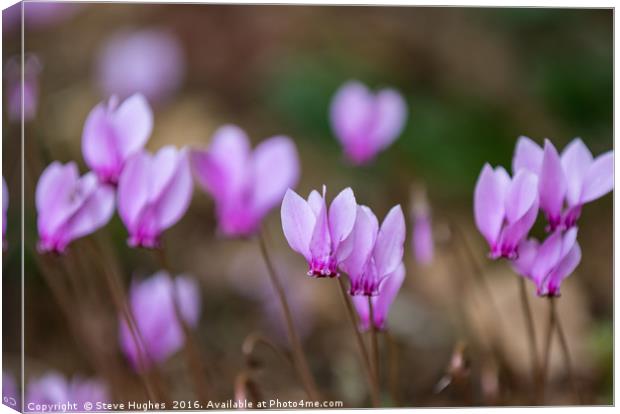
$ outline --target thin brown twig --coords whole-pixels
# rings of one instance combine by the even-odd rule
[[[527,295],[527,291],[525,283],[525,279],[521,277],[517,277],[519,282],[519,287],[521,304],[524,315],[526,326],[532,366],[532,371],[533,383],[536,389],[539,389],[540,385],[539,383],[541,378],[538,358],[536,333],[532,313]],[[537,393],[533,393],[534,403],[538,403]]]
[[[399,379],[399,374],[398,370],[399,364],[398,345],[393,337],[387,329],[383,331],[384,337],[387,343],[386,348],[388,349],[389,365],[389,385],[390,393],[394,406],[400,406]]]

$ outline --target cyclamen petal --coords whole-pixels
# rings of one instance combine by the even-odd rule
[[[583,181],[583,187],[580,199],[581,204],[589,202],[601,197],[609,192],[613,189],[614,179],[614,169],[613,152],[610,151],[599,156],[593,161],[585,175]]]
[[[593,159],[592,154],[580,138],[575,138],[563,151],[561,157],[562,166],[567,179],[567,186],[566,201],[569,206],[574,206],[580,203],[580,199],[584,180],[586,174],[589,169]]]
[[[539,179],[539,185],[540,207],[546,214],[551,230],[559,225],[561,220],[562,208],[567,189],[566,177],[557,150],[549,140],[545,140],[543,158]]]
[[[109,402],[109,397],[108,390],[105,384],[101,381],[97,379],[87,379],[76,376],[68,381],[61,373],[54,371],[49,371],[40,377],[29,381],[25,390],[26,398],[26,402],[25,406],[27,411],[31,411],[34,405],[43,405],[50,406],[58,404],[76,403],[68,407],[75,407],[79,412],[86,402]]]
[[[163,232],[178,222],[185,213],[190,204],[193,188],[189,164],[186,150],[177,151],[174,147],[168,146],[161,149],[155,155],[151,155],[144,151],[137,154],[128,161],[119,180],[118,193],[119,214],[129,233],[129,245],[133,247],[155,248],[159,246],[159,240]]]
[[[310,243],[316,221],[316,217],[311,208],[309,203],[292,190],[288,189],[284,197],[281,209],[281,217],[284,234],[291,248],[298,253],[302,254],[307,261],[311,262]]]
[[[96,173],[101,181],[108,183],[116,184],[124,166],[129,157],[141,150],[149,139],[153,126],[153,119],[152,110],[143,95],[135,94],[128,98],[119,105],[116,97],[112,97],[108,103],[100,103],[91,111],[86,120],[82,136],[82,150],[86,164]]]
[[[490,246],[494,245],[498,240],[505,213],[504,192],[501,185],[497,179],[496,175],[492,168],[489,164],[485,164],[477,181],[474,193],[474,211],[475,221],[478,229],[485,238]]]
[[[517,141],[515,152],[512,163],[513,174],[516,174],[520,169],[525,169],[536,174],[539,173],[543,157],[543,151],[541,147],[528,137],[520,136]]]
[[[233,125],[226,125],[216,131],[212,143],[208,149],[192,151],[191,159],[194,172],[200,185],[215,199],[219,231],[228,236],[250,236],[258,230],[261,222],[271,209],[282,202],[286,190],[295,186],[299,177],[299,163],[296,147],[290,138],[283,136],[272,137],[260,143],[252,153],[249,140],[243,129]]]
[[[75,163],[62,164],[54,162],[44,170],[37,185],[35,198],[38,215],[37,222],[39,237],[38,247],[41,252],[63,253],[68,245],[74,240],[92,233],[107,224],[114,212],[114,189],[108,185],[99,182],[93,173],[89,173],[80,178]]]
[[[406,102],[398,92],[392,89],[383,89],[374,94],[364,85],[356,81],[348,81],[335,94],[330,107],[330,117],[334,133],[343,146],[345,154],[354,164],[365,164],[373,160],[378,152],[390,145],[398,136],[404,127],[407,116]]]
[[[201,309],[201,302],[198,285],[194,280],[186,276],[178,276],[173,279],[165,272],[161,271],[147,279],[132,284],[129,296],[131,309],[136,323],[137,331],[135,336],[128,327],[124,318],[119,317],[119,337],[121,349],[135,370],[142,371],[150,368],[153,363],[160,363],[179,350],[185,344],[185,337],[178,316],[183,317],[184,322],[191,328],[196,328]],[[181,314],[177,316],[175,301]],[[135,341],[136,337],[140,343],[140,347]]]

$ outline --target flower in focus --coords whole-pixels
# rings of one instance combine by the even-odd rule
[[[76,164],[72,162],[63,165],[59,162],[53,162],[42,173],[37,184],[35,197],[36,207],[38,215],[37,224],[39,237],[38,248],[40,252],[44,253],[48,252],[63,253],[70,242],[74,240],[92,233],[107,223],[113,215],[114,209],[114,191],[111,186],[100,183],[94,173],[90,172],[80,177]]]
[[[23,105],[23,121],[25,122],[33,120],[36,114],[39,96],[39,74],[41,70],[41,63],[36,55],[28,54],[24,56],[23,78],[24,80],[22,89],[22,72],[21,59],[17,57],[10,59],[7,64],[5,69],[5,73],[7,89],[7,106],[8,118],[12,121],[17,122],[21,122],[22,118],[22,103]],[[22,90],[23,92],[23,102],[22,99]]]
[[[340,87],[333,98],[330,110],[331,123],[334,133],[344,148],[345,155],[355,164],[359,165],[369,163],[381,151],[390,145],[399,135],[403,129],[407,116],[407,109],[405,99],[394,89],[382,89],[375,93],[371,92],[365,85],[356,81],[349,81]]]
[[[82,137],[82,151],[86,163],[98,176],[102,182],[116,184],[128,158],[143,149],[151,134],[153,126],[153,116],[152,111],[146,99],[140,94],[135,94],[119,104],[118,100],[115,95],[107,102],[100,103],[92,109],[87,118],[84,127]]]
[[[401,263],[394,272],[387,277],[380,287],[378,295],[370,297],[373,307],[374,327],[380,330],[386,329],[386,323],[389,310],[405,278],[405,269],[403,264]],[[360,318],[360,328],[364,331],[370,329],[370,311],[368,302],[369,298],[365,296],[353,296],[352,299],[354,306]]]
[[[172,146],[167,146],[160,149],[156,154],[152,155],[145,151],[140,151],[128,160],[120,176],[117,195],[119,214],[129,233],[128,244],[133,247],[155,248],[159,246],[159,240],[162,232],[177,223],[185,213],[191,200],[193,186],[190,168],[186,150],[178,150]]]
[[[77,411],[82,410],[85,402],[107,402],[109,398],[107,388],[104,383],[97,379],[86,379],[76,376],[68,381],[61,373],[54,371],[50,371],[42,376],[29,382],[26,391],[26,409],[36,411],[41,411],[37,409],[28,408],[29,405],[44,404],[46,405],[57,404],[77,403]]]
[[[535,174],[523,169],[518,171],[512,179],[502,167],[492,168],[489,164],[485,164],[477,181],[474,194],[474,214],[477,227],[490,246],[490,257],[494,259],[501,257],[513,259],[518,256],[518,245],[525,237],[534,224],[538,213],[538,180]]]
[[[542,296],[559,296],[561,282],[572,273],[578,265],[581,259],[581,249],[576,240],[577,236],[577,228],[573,227],[565,232],[557,230],[548,236],[546,240],[540,245],[535,239],[524,240],[521,244],[519,251],[519,257],[513,263],[513,267],[517,273],[533,281],[537,288],[537,295]]]
[[[394,272],[402,262],[406,232],[404,216],[401,208],[398,204],[388,212],[380,228],[376,217],[369,207],[363,206],[358,206],[353,230],[343,243],[341,249],[346,256],[341,262],[340,268],[348,274],[350,282],[350,295],[356,295],[375,296],[379,294],[380,285]]]
[[[2,178],[2,221],[2,230],[3,248],[6,248],[6,241],[7,219],[7,214],[9,203],[9,196],[8,187],[3,176]]]
[[[135,369],[148,368],[149,364],[162,362],[181,348],[185,342],[183,328],[177,316],[177,310],[188,327],[195,328],[198,322],[201,308],[201,302],[198,285],[192,278],[185,276],[178,276],[173,279],[165,272],[160,271],[149,278],[139,282],[133,282],[129,294],[130,307],[137,327],[137,332],[132,332],[127,325],[124,318],[120,317],[119,334],[120,345],[123,352]],[[135,338],[139,341],[140,347],[136,346]]]
[[[324,185],[322,197],[315,189],[311,193],[306,201],[292,190],[288,189],[282,202],[281,213],[283,232],[291,248],[305,257],[309,265],[308,275],[316,277],[338,277],[338,265],[346,256],[347,252],[340,249],[342,243],[349,235],[353,229],[356,217],[357,206],[353,191],[349,188],[344,189],[334,198],[328,210],[325,200],[326,189]]]
[[[543,149],[528,137],[520,137],[517,143],[513,160],[513,172],[523,169],[533,172],[539,176],[539,187],[540,207],[544,211],[549,224],[548,230],[552,231],[558,228],[569,228],[575,225],[581,213],[584,204],[604,196],[613,189],[613,151],[608,151],[594,158],[589,150],[580,138],[576,138],[565,148],[560,156],[554,146],[549,140],[545,140]]]
[[[107,40],[99,53],[97,61],[97,70],[98,82],[102,91],[106,96],[117,95],[124,97],[137,93],[142,93],[150,100],[156,102],[164,101],[177,91],[181,84],[185,73],[185,60],[182,48],[176,37],[167,31],[152,29],[118,33]]]
[[[425,265],[432,262],[434,253],[434,244],[430,209],[425,192],[422,190],[415,190],[412,192],[411,205],[412,219],[413,223],[412,234],[412,247],[415,260],[419,263]]]
[[[247,236],[257,231],[263,218],[272,208],[281,203],[287,189],[296,186],[299,175],[299,162],[296,148],[292,140],[284,136],[276,136],[263,141],[252,152],[249,141],[244,131],[235,126],[228,125],[220,128],[215,132],[212,143],[207,150],[195,150],[191,152],[191,162],[198,182],[215,200],[219,231],[228,236]]]

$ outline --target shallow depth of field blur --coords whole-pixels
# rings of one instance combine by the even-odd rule
[[[293,137],[301,158],[301,179],[296,189],[302,196],[326,183],[331,198],[347,185],[382,218],[390,207],[400,202],[407,216],[408,231],[405,254],[406,280],[390,311],[389,324],[395,346],[381,345],[385,372],[382,399],[385,406],[529,405],[533,388],[525,327],[519,302],[517,277],[505,262],[488,260],[486,243],[473,224],[472,197],[475,181],[484,163],[509,166],[517,136],[526,135],[540,143],[547,136],[561,149],[573,137],[581,137],[595,156],[612,148],[612,10],[594,10],[374,7],[244,6],[111,4],[80,4],[53,22],[26,28],[24,50],[40,57],[40,96],[36,118],[25,127],[25,382],[54,369],[67,376],[102,377],[90,362],[92,352],[102,353],[114,367],[117,379],[107,384],[114,400],[146,400],[145,391],[118,348],[116,315],[96,262],[91,273],[82,275],[95,290],[94,299],[76,301],[73,313],[97,339],[99,349],[88,349],[75,338],[38,268],[34,190],[39,174],[52,160],[77,161],[82,173],[86,171],[80,147],[82,129],[87,113],[106,96],[98,75],[99,56],[110,38],[134,31],[164,31],[180,44],[179,84],[151,102],[156,117],[148,149],[155,150],[166,144],[206,146],[217,126],[231,122],[244,128],[254,143],[277,134]],[[217,235],[212,199],[196,186],[190,208],[181,221],[165,233],[164,240],[172,272],[192,275],[200,284],[203,305],[196,336],[215,400],[233,398],[235,377],[247,368],[241,345],[249,334],[260,333],[285,349],[288,345],[284,324],[256,239],[230,240]],[[612,195],[585,205],[578,234],[584,258],[574,274],[564,282],[558,304],[584,403],[611,404],[613,342]],[[290,249],[283,236],[278,206],[265,221],[271,253],[286,289],[312,370],[325,400],[342,400],[348,407],[368,406],[367,384],[335,280],[307,278],[305,260]],[[353,167],[345,159],[329,125],[328,110],[331,97],[341,84],[354,78],[374,87],[391,86],[402,92],[408,103],[408,122],[400,138],[367,167]],[[3,119],[3,172],[12,193],[8,219],[9,247],[3,258],[5,371],[19,372],[19,340],[5,332],[19,332],[19,318],[11,311],[19,302],[20,270],[19,229],[19,126]],[[142,278],[159,271],[159,263],[150,252],[127,248],[124,225],[116,215],[106,227],[90,236],[106,248],[100,260],[116,264],[127,288],[132,277]],[[257,347],[250,373],[264,397],[295,400],[307,397],[293,370],[267,347]],[[417,265],[411,250],[410,190],[425,187],[432,211],[435,257],[429,266]],[[159,368],[166,388],[175,399],[195,399],[182,351],[177,353]],[[575,404],[557,340],[552,351],[546,404]],[[458,343],[464,343],[469,367],[464,387],[454,383],[436,393]],[[548,304],[528,285],[541,350]],[[4,60],[19,53],[19,30],[4,27]],[[484,274],[489,290],[484,287],[469,260],[465,240]],[[80,254],[81,240],[74,243],[74,254]],[[534,229],[542,235],[542,221]]]

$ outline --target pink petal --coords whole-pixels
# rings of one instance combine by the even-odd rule
[[[485,238],[490,246],[493,246],[498,240],[505,213],[504,206],[504,191],[503,184],[499,182],[494,171],[489,164],[485,164],[476,183],[474,194],[474,212],[476,225],[481,233]]]
[[[387,276],[381,286],[379,294],[376,298],[373,298],[373,309],[375,326],[380,329],[384,329],[389,310],[393,302],[405,279],[405,266],[401,263],[394,272]]]
[[[533,239],[524,240],[519,244],[518,251],[518,257],[511,262],[513,269],[519,274],[527,278],[531,278],[534,263],[538,253],[539,243]]]
[[[600,155],[594,160],[586,174],[584,179],[583,188],[580,199],[581,203],[586,203],[601,197],[609,192],[613,189],[614,179],[613,170],[614,172],[613,151],[608,152]]]
[[[197,282],[192,278],[185,276],[177,276],[174,280],[175,287],[177,298],[177,303],[179,306],[181,315],[182,315],[186,323],[191,327],[197,327],[201,309],[201,303],[200,290]]]
[[[531,276],[536,284],[539,288],[552,269],[557,266],[561,257],[563,241],[561,231],[557,230],[545,239],[538,249],[537,256],[532,266]]]
[[[362,141],[364,138],[364,130],[367,121],[372,110],[373,102],[373,97],[369,90],[361,83],[356,81],[350,81],[341,86],[336,93],[332,101],[330,109],[331,122],[334,133],[346,149],[353,149],[359,145],[365,145]]]
[[[379,226],[377,218],[371,210],[365,206],[358,206],[353,230],[347,239],[342,243],[338,253],[338,258],[342,265],[342,270],[346,272],[352,278],[359,276],[363,273],[366,265],[372,253],[375,243]]]
[[[310,206],[305,200],[292,190],[288,188],[283,200],[281,210],[281,216],[283,231],[286,238],[291,248],[305,257],[307,261],[311,261],[310,250],[310,242],[316,222],[316,218]]]
[[[388,213],[385,218],[378,233],[373,255],[377,270],[377,275],[379,279],[396,270],[402,260],[404,249],[404,243],[406,235],[406,230],[404,217],[400,204],[392,208]]]
[[[513,174],[516,174],[520,169],[525,169],[538,175],[541,167],[543,155],[543,151],[541,147],[528,137],[520,136],[517,142],[512,163]]]
[[[548,277],[547,284],[547,290],[546,294],[555,295],[559,295],[560,291],[560,286],[563,280],[572,274],[581,261],[581,250],[578,243],[574,243],[569,251],[559,264]]]
[[[67,224],[67,236],[69,240],[73,240],[89,234],[102,227],[109,222],[114,212],[115,200],[115,195],[114,188],[109,185],[97,183],[96,188],[76,213],[70,219]],[[93,180],[96,183],[97,179],[93,173],[89,173],[81,179]]]
[[[329,260],[333,252],[332,249],[332,243],[330,233],[327,208],[325,202],[325,193],[323,196],[323,203],[317,216],[309,246],[312,258],[318,259],[321,263],[326,264]]]
[[[333,246],[334,253],[337,250],[339,245],[351,232],[354,226],[357,209],[357,204],[353,192],[350,187],[343,190],[335,197],[330,206],[328,216],[330,236]]]
[[[149,176],[148,179],[149,183],[148,187],[149,197],[149,202],[153,203],[162,197],[164,192],[168,189],[172,181],[177,170],[179,155],[177,149],[171,145],[160,148],[156,154],[149,156],[150,162],[148,169]]]
[[[151,160],[149,154],[145,152],[139,152],[129,159],[124,168],[119,180],[117,196],[118,210],[120,217],[131,234],[135,231],[141,213],[149,201],[149,185],[151,166]]]
[[[368,297],[361,295],[350,296],[350,298],[358,315],[360,322],[360,330],[365,331],[370,328],[370,318],[368,302]],[[376,300],[374,297],[370,300]]]
[[[562,208],[567,186],[563,168],[557,151],[553,145],[549,140],[545,140],[543,159],[539,180],[540,207],[547,213],[548,218],[552,223],[558,221],[561,215]]]
[[[85,122],[82,137],[82,151],[86,164],[100,176],[104,179],[115,179],[120,173],[123,160],[119,151],[117,133],[110,121],[110,117],[106,103],[100,103],[90,112]]]
[[[42,173],[36,188],[35,200],[38,214],[38,225],[39,235],[45,234],[50,235],[56,232],[59,227],[75,212],[75,206],[68,203],[71,198],[71,195],[79,179],[79,175],[76,164],[73,161],[64,165],[58,162],[53,162]]]
[[[312,190],[308,197],[307,201],[313,212],[316,218],[325,204],[324,196],[322,196],[317,190]],[[325,195],[325,185],[323,192]]]
[[[376,94],[374,105],[374,117],[375,121],[371,136],[375,141],[374,146],[377,150],[386,148],[396,139],[403,130],[407,116],[407,105],[402,95],[393,89],[383,89]]]
[[[523,169],[517,172],[511,183],[506,195],[505,206],[506,217],[509,223],[514,223],[526,214],[537,201],[538,197],[538,179],[535,174]]]
[[[253,170],[251,178],[254,183],[252,187],[253,195],[252,208],[258,217],[262,217],[272,208],[280,204],[287,189],[296,187],[299,177],[299,161],[295,145],[290,138],[283,136],[277,136],[264,141],[256,147],[252,156],[252,162]]]
[[[153,126],[153,116],[151,107],[145,97],[141,94],[134,94],[123,101],[114,113],[113,122],[115,128],[118,134],[117,139],[118,150],[122,157],[125,159],[143,148],[148,140],[151,134]]]
[[[526,236],[535,223],[538,213],[538,202],[536,199],[530,208],[523,216],[513,223],[509,224],[503,229],[501,237],[501,249],[502,253],[505,257],[512,258],[516,255],[518,255],[517,249],[519,244]]]
[[[561,160],[567,183],[567,189],[566,198],[569,206],[576,206],[580,201],[584,178],[592,163],[593,159],[592,155],[581,139],[576,138],[564,149],[561,156]]]
[[[172,226],[178,222],[188,209],[192,197],[193,185],[190,167],[186,150],[182,150],[175,154],[175,159],[170,161],[175,168],[172,176],[168,181],[165,188],[161,191],[154,207],[156,213],[158,226],[160,231],[164,230]]]

